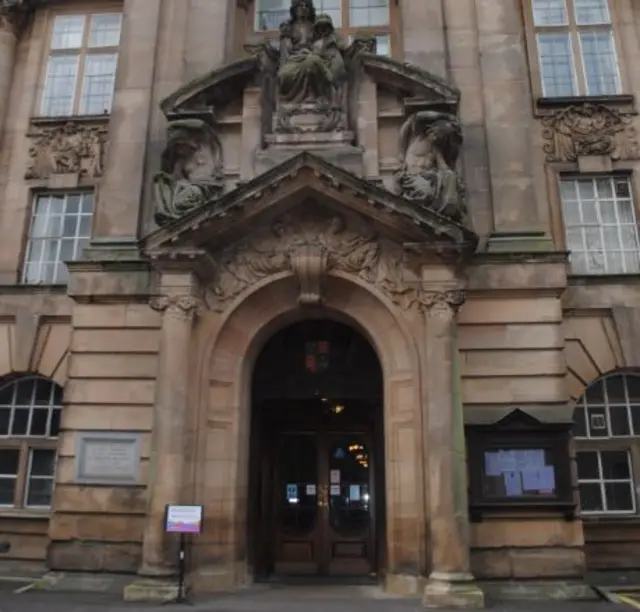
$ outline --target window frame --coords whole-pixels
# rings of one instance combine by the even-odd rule
[[[0,435],[0,450],[18,450],[18,462],[13,499],[13,506],[0,504],[0,515],[5,513],[26,512],[47,513],[51,512],[51,506],[27,505],[28,487],[30,481],[32,450],[44,450],[53,451],[55,456],[54,471],[52,477],[52,503],[55,487],[59,444],[61,428],[60,427],[57,436],[7,435]],[[62,395],[63,389],[56,381],[37,374],[24,374],[5,378],[0,385],[1,389],[28,380],[44,381],[59,388]],[[54,404],[62,416],[63,404],[62,400],[59,405]]]
[[[616,3],[611,0],[607,0],[610,19],[608,24],[591,24],[578,26],[575,21],[574,0],[566,0],[568,21],[566,25],[546,26],[538,26],[534,23],[533,0],[524,0],[523,7],[523,14],[526,38],[528,42],[527,47],[527,53],[529,62],[532,91],[535,99],[547,101],[573,101],[580,98],[593,99],[613,99],[625,96],[625,92],[629,92],[629,83],[624,64],[624,57],[621,39],[621,31]],[[587,94],[587,82],[579,32],[584,31],[603,31],[608,30],[612,31],[613,45],[616,56],[617,77],[619,89],[616,93],[604,94]],[[565,96],[546,96],[544,90],[538,42],[538,33],[560,32],[568,33],[570,37],[570,47],[572,55],[572,71],[576,90],[573,95]]]
[[[122,4],[109,3],[84,6],[72,5],[47,11],[41,66],[39,73],[38,89],[32,116],[38,119],[53,119],[62,121],[66,118],[91,117],[109,117],[112,111],[116,87],[118,65],[122,40],[124,15]],[[116,58],[116,70],[110,105],[109,112],[96,114],[89,114],[79,113],[82,97],[87,56],[102,54],[114,54]],[[64,115],[50,115],[43,112],[43,107],[49,68],[49,59],[53,56],[74,56],[78,58],[78,64],[71,113]],[[113,14],[121,14],[119,45],[115,46],[110,46],[90,48],[88,44],[90,33],[90,22],[92,15]],[[69,17],[71,16],[84,16],[85,20],[81,47],[70,49],[51,49],[54,25],[56,17]]]
[[[336,26],[336,31],[347,43],[350,37],[358,36],[388,36],[389,40],[389,57],[397,59],[401,59],[401,45],[399,40],[400,34],[398,15],[399,8],[397,0],[389,0],[389,21],[388,25],[378,26],[354,27]],[[256,30],[256,16],[260,0],[253,0],[251,7],[248,13],[249,30],[248,33],[250,37],[263,36],[266,38],[272,37],[278,33],[278,29],[272,30]],[[341,0],[341,8],[342,24],[349,24],[349,0]]]
[[[550,200],[551,207],[552,233],[555,243],[559,249],[569,252],[567,237],[567,225],[565,221],[564,204],[562,199],[561,184],[563,180],[602,179],[623,179],[627,181],[631,199],[638,239],[640,245],[640,207],[639,196],[632,169],[613,169],[607,172],[580,172],[577,164],[557,163],[555,170],[550,168],[547,179],[555,184]],[[574,273],[569,260],[568,265],[568,276],[591,279],[596,279],[614,276],[628,278],[640,274],[640,270],[632,272],[604,272],[600,273],[588,272]]]
[[[17,284],[23,287],[47,287],[66,286],[68,281],[52,283],[37,282],[26,282],[26,267],[28,263],[28,257],[32,239],[32,229],[35,218],[35,212],[37,204],[40,198],[51,196],[65,196],[80,195],[84,196],[91,195],[92,199],[91,221],[90,226],[89,239],[91,239],[95,222],[96,189],[80,187],[78,188],[65,190],[45,189],[32,190],[31,195],[31,203],[28,210],[29,214],[26,220],[26,232],[20,259],[20,265]],[[47,237],[46,241],[55,240],[61,241],[63,236],[57,238]],[[79,236],[73,236],[74,241],[78,240]]]

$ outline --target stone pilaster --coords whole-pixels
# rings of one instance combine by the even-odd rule
[[[13,77],[17,43],[25,25],[30,7],[30,3],[25,0],[5,0],[0,3],[0,141],[4,132],[4,127]]]
[[[460,377],[457,365],[456,314],[465,299],[465,292],[458,290],[429,293],[426,303],[426,317],[428,425],[428,462],[432,571],[425,589],[423,602],[426,607],[478,608],[484,605],[483,593],[475,584],[470,569],[469,532],[466,467],[462,405],[459,389]]]
[[[152,462],[150,471],[148,513],[143,542],[143,560],[139,573],[148,576],[166,576],[174,573],[177,558],[165,541],[164,520],[166,504],[181,503],[182,482],[184,478],[185,432],[188,398],[189,355],[193,320],[200,308],[200,300],[189,293],[169,293],[152,299],[151,307],[163,313],[161,332],[159,365],[157,374],[152,455]]]

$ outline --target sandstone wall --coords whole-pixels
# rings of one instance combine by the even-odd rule
[[[146,508],[146,487],[149,472],[154,393],[159,343],[158,331],[160,323],[159,315],[146,305],[129,304],[95,305],[77,304],[74,310],[69,365],[69,380],[66,388],[53,514],[49,531],[51,541],[48,558],[50,568],[60,570],[97,570],[135,572],[138,568]],[[81,485],[76,483],[76,457],[79,432],[127,432],[140,434],[140,480],[136,486]]]
[[[5,295],[0,302],[0,381],[8,375],[22,373],[36,373],[64,386],[66,379],[70,327],[68,314],[70,302],[65,296],[17,296]],[[47,533],[50,515],[49,511],[29,511],[9,509],[0,509],[0,541],[9,543],[11,548],[5,553],[0,553],[0,560],[44,561],[46,554],[48,539]]]

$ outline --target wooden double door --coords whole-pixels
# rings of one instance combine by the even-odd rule
[[[373,435],[368,431],[342,431],[324,427],[313,430],[280,430],[271,440],[271,465],[267,496],[271,506],[271,573],[283,576],[374,576],[376,569],[375,481],[374,476]]]

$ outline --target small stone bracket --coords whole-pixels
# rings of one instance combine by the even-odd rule
[[[325,247],[321,245],[314,245],[308,244],[291,253],[290,260],[291,267],[298,280],[300,288],[300,294],[298,298],[298,303],[302,306],[316,306],[322,304],[323,300],[322,292],[324,280],[327,272],[329,255]]]

